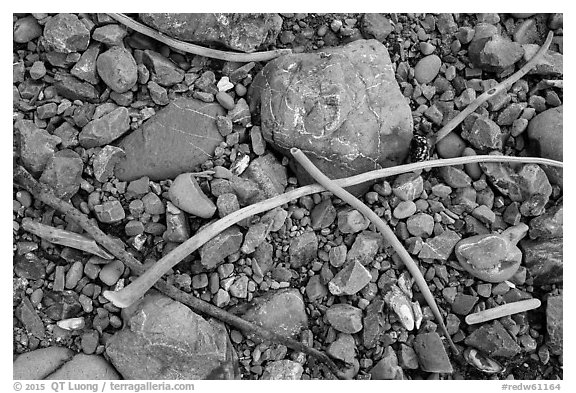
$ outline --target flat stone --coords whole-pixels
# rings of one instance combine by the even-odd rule
[[[423,190],[423,180],[421,176],[417,174],[413,173],[408,173],[397,176],[392,185],[392,192],[399,198],[404,201],[412,201],[419,197]]]
[[[15,311],[15,316],[21,321],[25,328],[28,333],[37,338],[41,340],[45,339],[45,327],[36,310],[32,304],[27,296],[24,296],[20,304]]]
[[[444,181],[447,185],[453,188],[459,188],[470,187],[472,179],[462,170],[452,166],[447,166],[439,169],[440,175]]]
[[[240,205],[237,196],[233,193],[225,193],[218,196],[216,203],[217,208],[220,218],[224,217],[240,209]]]
[[[559,238],[531,240],[523,240],[519,245],[524,255],[524,266],[527,268],[534,280],[534,285],[547,285],[563,282],[563,237],[557,237]]]
[[[364,230],[368,228],[370,221],[363,216],[359,211],[353,209],[351,210],[346,210],[338,212],[337,216],[338,218],[338,229],[343,233],[356,233]]]
[[[318,239],[314,231],[308,231],[301,235],[293,238],[290,243],[289,251],[290,261],[290,266],[293,268],[298,268],[306,265],[312,261],[313,259],[317,257],[318,247]]]
[[[214,204],[203,192],[193,174],[189,173],[184,173],[177,176],[170,187],[168,195],[173,204],[182,210],[192,215],[204,218],[209,218],[213,216],[216,210],[216,206]]]
[[[83,128],[79,135],[79,141],[81,145],[86,148],[89,148],[106,145],[114,141],[130,130],[130,119],[128,111],[125,107],[120,107],[100,118],[90,122],[85,126]]]
[[[432,238],[427,239],[418,255],[421,258],[437,259],[438,260],[447,260],[461,237],[455,232],[451,230],[446,230],[441,234]]]
[[[43,380],[59,368],[74,356],[74,352],[68,348],[55,346],[51,346],[44,348],[38,349],[18,355],[14,361],[13,366],[13,380]]]
[[[145,50],[142,57],[143,63],[152,73],[152,80],[162,86],[166,87],[170,87],[184,80],[184,71],[178,67],[171,61],[160,54],[151,50]]]
[[[97,59],[96,66],[98,74],[107,86],[114,91],[118,93],[124,93],[130,90],[136,84],[137,78],[137,67],[135,59],[127,49],[119,46],[115,46],[100,54]]]
[[[336,218],[337,213],[329,197],[318,204],[314,206],[310,214],[311,224],[314,230],[330,227],[329,226],[333,223]]]
[[[352,334],[356,333],[362,330],[363,326],[362,321],[362,310],[347,304],[342,303],[336,304],[327,309],[325,314],[326,318],[332,327],[340,332]]]
[[[60,144],[62,148],[69,148],[78,146],[78,136],[79,132],[69,123],[65,121],[59,127],[54,130],[53,135],[61,139],[61,143]]]
[[[37,280],[45,278],[46,274],[46,264],[41,261],[42,260],[32,253],[27,253],[23,255],[15,255],[13,259],[14,271],[17,277],[24,278],[28,280]]]
[[[231,226],[207,242],[200,248],[201,264],[205,269],[210,270],[223,263],[225,258],[239,251],[243,240],[243,235],[238,226]]]
[[[480,163],[480,167],[487,177],[490,183],[499,191],[504,195],[509,197],[513,202],[521,202],[520,213],[524,216],[537,216],[542,214],[552,192],[552,188],[548,179],[545,173],[541,167],[535,164],[527,164],[521,165],[515,169],[508,165],[501,163]]]
[[[412,120],[408,106],[398,87],[387,50],[381,43],[375,40],[357,40],[343,47],[323,48],[321,52],[290,54],[270,61],[255,78],[248,95],[252,113],[260,108],[262,134],[272,147],[288,157],[290,148],[295,147],[301,149],[322,172],[333,178],[341,178],[401,163],[407,155],[412,134]],[[295,164],[295,171],[300,184],[309,184],[314,181],[303,168]],[[368,188],[369,184],[351,188],[354,193]]]
[[[535,155],[563,162],[563,105],[549,109],[540,113],[530,120],[527,130],[528,134],[530,151]],[[544,167],[546,173],[552,183],[563,185],[563,173],[562,169],[553,167]]]
[[[97,355],[76,354],[71,360],[66,363],[60,368],[46,378],[46,380],[121,380],[120,376],[116,370],[105,360],[103,356]]]
[[[432,235],[434,227],[434,218],[428,214],[424,213],[418,213],[408,218],[406,222],[408,232],[412,235],[424,238],[426,238]]]
[[[95,28],[92,34],[92,38],[97,41],[109,46],[122,46],[124,37],[128,34],[124,26],[116,24],[110,24]]]
[[[53,189],[56,196],[63,199],[67,200],[77,193],[80,187],[81,177],[83,170],[83,163],[81,158],[74,150],[64,149],[59,151],[49,159],[39,181],[48,185]]]
[[[421,333],[417,335],[414,341],[413,346],[419,360],[421,370],[428,372],[443,373],[452,373],[453,369],[448,356],[438,333],[434,332],[428,333]]]
[[[68,13],[60,13],[50,18],[45,24],[43,34],[44,42],[46,49],[64,53],[68,53],[82,51],[86,50],[90,41],[90,32],[86,27],[79,19],[76,15]]]
[[[60,292],[52,291],[46,291],[42,299],[42,304],[44,307],[44,313],[51,319],[55,321],[72,318],[78,316],[82,311],[82,307],[79,301],[79,297],[77,293],[71,290],[58,291]]]
[[[357,350],[354,338],[351,334],[346,334],[340,333],[336,340],[331,343],[328,347],[326,351],[329,356],[335,359],[341,360],[347,363],[353,363],[356,357],[356,352]]]
[[[245,254],[250,254],[254,252],[258,246],[264,242],[270,231],[270,223],[259,222],[248,227],[248,231],[244,237],[244,242],[242,246],[241,251]]]
[[[29,170],[32,174],[37,175],[41,173],[50,159],[55,154],[56,146],[62,140],[55,136],[51,135],[46,131],[35,126],[34,122],[27,120],[20,120],[16,122],[15,126],[19,133],[20,153],[20,158],[24,167]]]
[[[83,353],[89,355],[94,354],[99,343],[99,336],[98,331],[94,330],[89,330],[82,333],[81,338],[81,345]]]
[[[386,318],[383,312],[385,301],[379,296],[375,297],[366,308],[366,314],[363,320],[362,341],[365,348],[374,348],[380,340],[381,336],[385,333]]]
[[[498,283],[509,279],[515,274],[519,267],[522,260],[522,253],[517,246],[518,241],[527,234],[528,228],[526,224],[521,223],[516,226],[510,227],[500,234],[475,235],[459,241],[455,249],[456,255],[461,266],[469,273],[475,277],[488,282]]]
[[[286,168],[277,160],[275,156],[271,154],[267,154],[267,155],[259,157],[252,161],[242,175],[243,178],[251,180],[256,183],[260,191],[258,197],[252,202],[255,202],[273,197],[284,193],[285,188],[287,185],[287,179]]]
[[[100,93],[99,91],[95,86],[88,82],[83,81],[73,76],[63,72],[57,72],[54,77],[55,81],[53,85],[59,95],[73,101],[74,100],[81,100],[79,101],[94,103],[99,101]]]
[[[147,85],[148,91],[153,102],[158,105],[162,105],[162,106],[166,105],[171,101],[168,97],[168,91],[163,87],[153,81],[149,81]]]
[[[102,282],[107,285],[111,287],[111,286],[115,285],[124,272],[125,268],[124,264],[119,260],[116,259],[106,264],[100,271],[99,277]]]
[[[452,310],[455,314],[464,315],[468,315],[478,300],[478,297],[464,294],[457,294],[454,301],[452,304]]]
[[[393,346],[387,346],[385,350],[382,359],[370,370],[371,380],[405,380],[404,374],[402,369],[398,363],[398,358],[392,347]]]
[[[394,208],[393,212],[393,216],[397,219],[403,219],[407,218],[411,216],[417,211],[417,207],[413,201],[402,201]]]
[[[213,320],[208,321],[191,311],[188,307],[165,296],[154,292],[145,296],[142,300],[123,312],[124,328],[109,338],[106,344],[106,352],[115,367],[125,379],[234,379],[239,376],[236,355],[223,325]]]
[[[485,224],[492,224],[496,221],[496,216],[492,209],[485,205],[480,205],[473,210],[471,214],[474,217],[480,221]]]
[[[111,200],[113,201],[108,201],[100,205],[96,205],[94,208],[94,211],[98,220],[103,223],[111,224],[116,223],[122,221],[125,217],[125,213],[123,208],[120,202],[116,200]]]
[[[110,178],[114,175],[114,168],[116,164],[125,158],[125,154],[123,150],[115,146],[107,145],[99,151],[95,156],[93,163],[94,175],[95,179],[102,183],[106,182]]]
[[[217,104],[206,104],[194,99],[178,98],[159,111],[140,128],[127,135],[118,145],[126,152],[127,158],[116,167],[116,176],[122,181],[129,181],[145,176],[149,176],[151,180],[163,180],[175,177],[182,173],[190,172],[209,158],[223,139],[217,129],[215,120],[218,115],[223,115],[223,109]]]
[[[266,143],[262,135],[260,127],[256,126],[253,126],[250,131],[250,138],[252,145],[252,149],[255,154],[260,156],[265,154],[266,148]]]
[[[548,334],[546,341],[551,353],[555,355],[561,355],[563,352],[563,295],[558,296],[552,296],[548,298],[546,309],[546,329]]]
[[[432,82],[437,75],[440,69],[442,63],[440,58],[436,55],[428,55],[419,60],[414,69],[414,76],[417,81],[421,84],[426,84]]]
[[[181,13],[141,13],[140,18],[142,22],[155,29],[174,38],[203,45],[219,44],[234,50],[244,52],[253,52],[262,47],[266,47],[274,43],[282,25],[282,18],[277,14],[269,13],[265,14],[261,13],[195,13],[191,14]]]
[[[233,296],[237,298],[246,298],[248,294],[248,282],[249,280],[247,276],[241,276],[234,280],[234,281],[228,290],[231,296]]]
[[[492,323],[488,323],[484,324],[477,329],[464,340],[465,344],[474,347],[490,356],[497,357],[512,358],[521,352],[521,348],[520,347],[513,338],[499,321],[495,321]]]
[[[268,292],[264,295],[254,298],[246,311],[242,312],[242,318],[272,331],[283,336],[292,338],[297,336],[302,328],[307,328],[308,324],[308,320],[303,299],[301,295],[297,289],[286,289]]]
[[[273,256],[274,248],[269,242],[264,242],[258,246],[255,251],[253,255],[253,260],[256,260],[261,272],[262,276],[266,274],[267,272],[271,270],[273,263]]]
[[[301,364],[295,361],[284,359],[285,360],[272,361],[267,363],[262,376],[261,380],[300,380],[303,372],[303,368]]]
[[[413,348],[405,344],[401,344],[399,356],[398,357],[400,366],[404,369],[418,369],[418,358],[416,353]]]
[[[346,258],[346,262],[357,261],[364,265],[369,265],[373,260],[383,242],[382,236],[378,233],[370,231],[364,231],[357,235],[357,236],[349,251],[347,253]]]
[[[384,42],[390,33],[394,32],[394,27],[388,19],[383,14],[377,13],[365,13],[362,19],[361,26],[361,30],[364,37],[369,38],[374,38],[380,42]]]
[[[332,294],[337,296],[346,295],[351,295],[355,294],[367,285],[371,281],[372,277],[370,273],[362,264],[357,261],[346,264],[334,277],[328,284],[329,290]]]

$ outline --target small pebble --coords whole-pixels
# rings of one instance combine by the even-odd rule
[[[235,108],[234,100],[230,95],[223,91],[221,91],[216,94],[216,99],[220,104],[223,107],[227,110],[231,110]]]

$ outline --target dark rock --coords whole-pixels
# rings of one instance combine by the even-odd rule
[[[152,80],[162,86],[167,87],[173,86],[175,84],[183,81],[185,72],[159,53],[149,50],[145,50],[143,56],[143,63],[152,73]]]
[[[130,90],[136,84],[137,78],[137,65],[132,55],[126,48],[115,46],[98,56],[96,64],[98,74],[109,88],[118,93],[124,93]]]
[[[387,346],[385,350],[382,359],[370,370],[371,380],[404,380],[404,374],[402,368],[398,364],[398,359],[396,354],[391,346]]]
[[[67,200],[78,192],[82,178],[83,166],[83,162],[81,158],[75,151],[68,149],[64,149],[59,151],[53,156],[49,160],[40,178],[40,181],[50,186],[54,191],[57,197]]]
[[[452,304],[452,311],[457,314],[462,315],[468,315],[478,300],[478,297],[464,294],[458,294],[455,298],[454,302]]]
[[[346,264],[334,277],[329,283],[329,290],[332,294],[337,296],[346,295],[351,295],[355,294],[367,285],[373,277],[368,270],[359,262],[355,261]]]
[[[290,261],[290,266],[293,268],[298,268],[306,265],[313,260],[317,256],[318,248],[318,239],[314,231],[308,231],[301,235],[293,238],[290,243],[289,251]]]
[[[534,280],[534,285],[546,285],[563,282],[563,237],[558,238],[533,240],[523,240],[519,245],[523,252],[524,256],[524,264],[530,273]]]
[[[201,264],[205,269],[210,270],[222,263],[227,256],[239,251],[243,240],[243,234],[237,226],[231,226],[207,242],[200,248]]]
[[[334,207],[330,198],[327,198],[315,206],[312,210],[310,214],[311,224],[315,230],[329,227],[334,221],[336,217],[336,210]]]
[[[98,102],[100,94],[96,87],[87,82],[84,82],[71,75],[61,72],[55,74],[55,80],[54,87],[58,93],[60,95],[71,100],[79,100],[93,103]]]
[[[158,293],[153,293],[146,296],[136,304],[123,311],[124,329],[116,333],[106,341],[106,352],[113,364],[125,379],[234,379],[238,376],[237,357],[223,325],[213,320],[207,321],[182,304]]]
[[[356,357],[356,353],[357,349],[353,335],[342,333],[338,335],[336,340],[331,343],[328,347],[326,353],[335,359],[341,360],[347,363],[353,363]]]
[[[543,215],[533,218],[528,225],[530,226],[529,235],[531,239],[550,239],[563,236],[563,202],[561,202],[549,209]]]
[[[529,140],[529,149],[537,156],[551,159],[559,161],[563,161],[563,106],[549,109],[540,113],[531,120],[528,125],[527,132]],[[563,185],[563,173],[562,169],[554,167],[543,167],[546,173],[552,183]]]
[[[347,304],[341,303],[333,305],[326,310],[326,318],[333,328],[341,332],[351,334],[361,331],[363,327],[362,320],[362,310]]]
[[[231,49],[243,52],[251,52],[274,43],[282,25],[282,18],[277,14],[261,14],[239,13],[232,14],[220,13],[155,13],[151,14],[141,13],[140,17],[143,22],[153,28],[174,38],[205,45],[214,44],[223,45]]]
[[[521,45],[497,34],[490,37],[478,37],[477,33],[468,48],[468,52],[470,59],[475,66],[486,71],[500,72],[507,68],[512,66],[521,59],[524,54],[524,50]]]
[[[20,120],[16,122],[15,127],[19,131],[20,158],[24,167],[29,170],[32,174],[37,175],[43,171],[47,163],[55,153],[56,145],[60,143],[60,138],[51,135],[46,131],[37,127],[31,120]]]
[[[473,113],[468,116],[464,122],[461,136],[470,143],[473,147],[482,152],[488,152],[494,150],[501,150],[504,142],[504,134],[496,123],[487,117]]]
[[[548,179],[541,167],[535,164],[524,164],[514,169],[509,165],[501,163],[480,163],[480,167],[487,177],[491,184],[503,194],[510,197],[511,201],[522,202],[520,209],[521,214],[525,216],[537,216],[543,213],[544,209],[552,192],[552,188]]]
[[[44,278],[46,275],[46,268],[45,264],[35,255],[31,253],[26,254],[22,255],[15,254],[13,262],[14,268],[14,272],[17,277],[24,278],[30,280],[38,280]]]
[[[58,52],[67,53],[87,50],[90,40],[90,33],[84,24],[80,21],[76,15],[67,13],[60,13],[50,18],[45,25],[43,35],[45,46],[48,50],[53,50]]]
[[[302,297],[297,289],[285,289],[281,290],[268,292],[264,295],[254,298],[247,310],[242,312],[242,318],[286,337],[296,337],[302,328],[308,327],[308,319],[305,310],[304,302]]]
[[[145,176],[149,176],[151,180],[162,180],[176,177],[179,174],[192,171],[212,155],[215,149],[223,140],[216,126],[216,117],[225,113],[219,104],[206,104],[194,99],[180,98],[173,101],[145,123],[142,127],[126,136],[120,143],[120,147],[126,152],[127,158],[116,166],[116,176],[123,181],[132,180]]]
[[[413,347],[419,359],[420,365],[422,370],[427,372],[446,373],[452,373],[453,369],[445,349],[438,333],[434,332],[428,333],[421,333],[417,335],[413,343]]]
[[[300,149],[325,173],[332,178],[341,178],[383,167],[393,166],[402,162],[407,155],[412,134],[412,120],[409,108],[397,85],[388,54],[384,46],[375,40],[357,40],[343,47],[326,49],[317,53],[294,54],[280,57],[268,63],[256,77],[249,92],[251,110],[260,109],[262,133],[267,142],[287,156],[290,148],[295,147]],[[296,173],[301,184],[309,184],[313,179],[301,168],[296,165]],[[367,188],[369,183],[352,189],[358,192]]]
[[[33,16],[25,16],[27,17],[20,18],[14,23],[13,30],[13,41],[17,43],[26,43],[35,39],[41,36],[43,29],[37,21]]]
[[[41,340],[45,338],[45,329],[41,319],[36,310],[32,304],[27,296],[24,296],[21,303],[15,311],[15,316],[21,321],[25,328],[28,333],[37,338]]]
[[[385,330],[386,317],[383,313],[385,301],[380,297],[375,297],[366,309],[366,315],[363,320],[363,345],[367,348],[372,348],[376,346]]]
[[[42,303],[45,308],[44,311],[48,317],[55,321],[76,317],[82,312],[82,307],[78,300],[79,296],[76,292],[68,290],[60,292],[50,291],[46,291],[42,299]]]
[[[439,169],[440,175],[444,181],[447,185],[453,188],[460,188],[469,187],[471,184],[471,178],[462,170],[452,166],[446,166]]]
[[[394,32],[394,27],[388,19],[383,14],[377,13],[365,13],[362,19],[361,30],[363,35],[366,39],[375,38],[377,41],[384,42],[390,33]]]
[[[421,258],[427,258],[441,260],[447,260],[451,254],[455,246],[461,238],[457,233],[451,230],[446,230],[441,234],[432,238],[427,239],[418,255]]]
[[[547,301],[546,315],[547,344],[552,354],[559,355],[563,353],[563,295],[549,297]]]
[[[512,358],[521,352],[521,348],[520,347],[513,338],[499,321],[495,321],[490,324],[484,324],[465,339],[465,344],[474,347],[490,356],[499,357]]]
[[[327,287],[323,284],[319,275],[313,275],[308,281],[306,288],[306,294],[310,302],[313,302],[326,296],[328,293]]]
[[[401,344],[399,358],[399,363],[403,369],[418,369],[418,358],[416,353],[413,348],[405,344]]]

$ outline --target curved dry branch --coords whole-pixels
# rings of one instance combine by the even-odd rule
[[[243,53],[223,51],[205,47],[181,41],[167,36],[120,13],[108,13],[109,16],[124,25],[142,34],[152,38],[169,46],[184,52],[202,56],[226,61],[237,62],[253,62],[268,61],[285,54],[292,53],[291,49],[278,49],[270,51],[257,52],[253,53]]]
[[[531,69],[535,67],[547,51],[552,41],[553,36],[553,32],[550,31],[545,42],[535,55],[519,70],[508,78],[482,94],[478,97],[456,116],[451,120],[431,138],[431,145],[433,146],[448,135],[451,132],[469,115],[475,111],[478,107],[491,98],[503,91],[507,91],[513,84],[528,73]]]

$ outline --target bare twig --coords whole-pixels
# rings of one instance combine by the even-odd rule
[[[297,189],[243,208],[226,216],[211,224],[177,247],[158,261],[142,275],[123,289],[117,292],[105,291],[103,295],[115,305],[122,308],[128,307],[140,298],[170,269],[209,240],[224,230],[248,217],[267,211],[304,196],[324,191],[324,187],[318,184],[301,187]],[[456,165],[479,162],[506,162],[535,163],[562,167],[562,162],[534,157],[516,157],[489,155],[482,156],[471,156],[421,162],[377,170],[334,181],[339,187],[347,187],[377,179],[428,168],[452,165]]]
[[[80,234],[73,232],[56,228],[34,221],[29,218],[23,218],[22,223],[22,229],[35,235],[52,243],[61,245],[81,250],[109,260],[114,259],[114,257],[99,247],[94,240]]]
[[[550,31],[545,42],[539,50],[522,68],[508,78],[482,94],[478,97],[456,116],[451,120],[431,138],[430,142],[433,147],[435,145],[441,140],[447,136],[451,132],[469,115],[475,111],[478,107],[491,98],[503,91],[507,91],[513,84],[528,73],[532,68],[536,66],[542,57],[547,52],[553,37],[553,32]]]
[[[310,175],[320,184],[369,219],[378,229],[382,234],[387,243],[392,247],[399,256],[413,277],[420,290],[431,309],[450,346],[457,356],[459,351],[453,342],[448,332],[439,309],[425,279],[413,259],[388,225],[371,209],[368,206],[338,185],[319,170],[300,149],[292,148],[290,151],[292,155],[303,168]]]
[[[257,52],[253,53],[241,53],[224,51],[208,48],[178,40],[167,36],[155,30],[136,21],[121,13],[108,13],[109,16],[126,26],[140,33],[155,39],[169,46],[184,52],[211,58],[234,62],[253,62],[268,61],[280,56],[291,53],[291,49],[278,49],[270,51]]]
[[[343,373],[334,362],[326,354],[292,339],[280,335],[254,324],[180,290],[163,280],[159,280],[154,284],[161,292],[186,305],[195,311],[213,317],[246,333],[252,333],[265,340],[282,344],[296,351],[305,353],[316,358],[325,364],[339,378],[344,378]],[[101,245],[107,249],[133,271],[137,274],[142,274],[144,270],[143,265],[124,249],[124,245],[121,241],[113,240],[103,232],[85,215],[69,203],[62,200],[56,196],[51,188],[36,181],[29,172],[20,166],[16,166],[14,170],[14,178],[16,182],[31,193],[37,199],[66,215],[77,223]]]
[[[466,316],[465,320],[469,325],[481,323],[506,316],[538,308],[541,304],[540,299],[529,299],[520,301],[509,303],[475,313]]]

